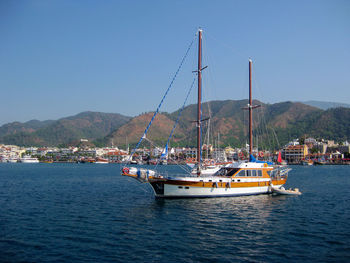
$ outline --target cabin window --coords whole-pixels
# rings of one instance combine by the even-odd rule
[[[184,188],[182,186],[178,186],[179,190],[180,189]]]
[[[222,180],[220,180],[218,181],[222,182]]]
[[[244,170],[240,170],[242,171],[238,171],[240,172],[236,174],[236,177],[242,177],[246,176],[246,171]]]
[[[247,176],[252,176],[252,170],[247,170]]]
[[[251,174],[254,178],[255,177],[257,176],[256,171],[257,170],[251,170]]]
[[[209,180],[209,182],[212,182],[212,180]]]
[[[257,175],[261,177],[262,175],[262,170],[257,170]]]
[[[240,182],[242,180],[238,179],[237,182]]]
[[[226,176],[230,177],[234,175],[238,170],[239,172],[239,168],[222,168],[214,174],[217,176]]]
[[[185,189],[189,189],[189,187],[185,187]]]

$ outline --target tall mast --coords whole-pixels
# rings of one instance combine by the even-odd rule
[[[252,98],[252,61],[253,60],[249,59],[249,102],[248,106],[249,114],[249,158],[250,160],[250,155],[252,155],[253,144],[253,140],[252,125],[253,125],[252,116],[253,109],[260,107],[262,105],[253,105]]]
[[[253,60],[249,59],[249,156],[252,155],[253,142],[252,127],[252,61]]]
[[[201,156],[201,80],[202,60],[202,31],[203,30],[199,29],[198,44],[198,93],[197,114],[197,176],[201,175],[200,174]]]

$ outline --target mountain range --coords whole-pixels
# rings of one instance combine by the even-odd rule
[[[0,127],[0,143],[24,146],[58,146],[79,145],[81,138],[87,139],[96,146],[114,145],[125,148],[127,144],[136,145],[153,115],[152,111],[135,117],[112,113],[88,112],[83,112],[77,115],[56,120],[41,121],[33,120],[25,123],[15,122],[6,124]],[[298,102],[284,102],[272,104],[266,104],[254,100],[255,105],[262,105],[254,111],[254,144],[263,149],[268,149],[281,147],[290,140],[298,137],[311,136],[317,138],[332,139],[338,141],[343,141],[350,138],[350,108],[339,107],[325,110]],[[226,100],[202,103],[202,119],[210,118],[202,124],[203,142],[219,145],[243,146],[247,141],[248,113],[242,110],[247,104],[248,100]],[[193,122],[196,118],[196,105],[189,105],[183,109],[170,144],[176,146],[196,146],[196,126]],[[152,144],[164,146],[178,117],[180,110],[170,113],[159,113],[149,130],[143,145],[148,147]]]
[[[106,136],[123,125],[131,119],[130,117],[119,114],[111,113],[89,112],[90,111],[77,114],[77,115],[64,118],[54,121],[53,120],[43,121],[32,120],[24,123],[16,122],[6,124],[0,127],[0,142],[2,143],[27,146],[53,146],[73,144],[77,144],[82,138],[92,140]]]
[[[325,110],[332,108],[336,108],[341,107],[350,108],[350,104],[346,103],[331,102],[319,101],[309,100],[311,101],[306,101],[302,102],[302,103],[315,107]]]

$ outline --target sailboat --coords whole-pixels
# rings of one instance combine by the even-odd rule
[[[247,107],[250,117],[249,132],[250,146],[250,157],[249,161],[243,161],[232,163],[221,168],[216,173],[209,175],[203,174],[201,170],[201,125],[203,121],[201,118],[201,99],[202,71],[204,68],[202,66],[202,29],[198,30],[198,63],[197,74],[198,78],[197,82],[198,86],[197,119],[196,121],[197,137],[197,150],[195,174],[191,173],[187,175],[169,176],[152,170],[131,168],[125,166],[122,170],[122,175],[134,178],[141,182],[149,183],[152,187],[157,198],[184,198],[223,197],[245,195],[249,195],[266,194],[271,192],[272,187],[277,189],[283,186],[286,182],[289,169],[283,169],[268,162],[259,161],[254,158],[252,154],[252,110],[258,106],[252,106],[251,85],[251,71],[252,61],[249,59],[249,103]]]

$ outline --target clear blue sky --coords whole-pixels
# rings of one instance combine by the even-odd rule
[[[268,102],[317,100],[350,103],[350,1],[345,0],[289,1],[137,1],[64,1],[11,1],[1,0],[0,5],[0,124],[15,121],[55,119],[72,115],[86,110],[119,113],[132,116],[155,109],[164,93],[198,27],[202,27],[204,31],[204,64],[208,65],[204,78],[205,100],[241,99],[247,97],[247,66],[249,56],[254,60],[254,80],[255,98]],[[195,47],[164,107],[163,111],[172,111],[180,107],[192,78],[191,73],[195,66]],[[194,94],[189,102],[195,102]]]

